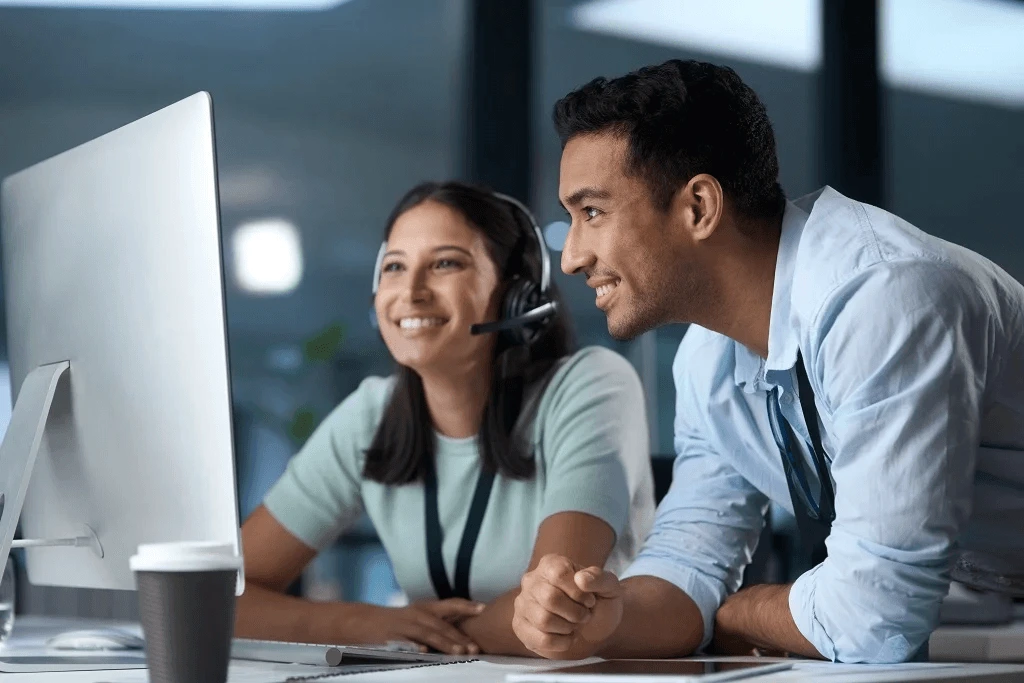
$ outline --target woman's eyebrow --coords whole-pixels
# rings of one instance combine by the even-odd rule
[[[452,250],[459,251],[467,256],[472,258],[471,252],[464,248],[459,246],[453,245],[444,245],[437,247],[433,250],[435,253],[443,251]]]

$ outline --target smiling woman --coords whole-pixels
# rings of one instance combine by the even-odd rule
[[[398,367],[390,378],[369,377],[326,419],[243,527],[248,587],[238,606],[237,635],[312,642],[365,643],[407,640],[445,652],[529,654],[512,632],[513,605],[522,575],[548,554],[559,554],[580,566],[624,570],[652,524],[653,500],[647,426],[641,382],[630,364],[610,351],[593,347],[577,351],[557,288],[547,283],[547,252],[533,218],[518,202],[478,187],[452,182],[420,184],[400,200],[389,218],[373,286],[379,330]],[[315,604],[282,594],[314,556],[366,511],[391,558],[400,585],[414,603],[404,609],[347,603]],[[486,322],[507,322],[499,333]]]

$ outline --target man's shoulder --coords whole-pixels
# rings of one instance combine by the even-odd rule
[[[827,187],[814,194],[794,201],[795,206],[809,212],[801,237],[793,275],[792,300],[793,313],[804,322],[812,322],[833,301],[857,296],[861,283],[891,279],[898,274],[902,283],[925,289],[942,287],[950,283],[970,284],[967,289],[977,289],[1006,280],[1010,277],[987,259],[972,251],[929,234],[888,211],[846,197]]]
[[[704,389],[699,393],[706,393],[722,381],[733,381],[736,362],[736,342],[724,335],[694,324],[690,324],[678,348],[673,363],[673,375],[678,389],[681,382]]]
[[[800,240],[793,277],[793,304],[797,313],[814,313],[808,307],[815,309],[836,290],[868,270],[896,261],[918,259],[925,256],[927,235],[888,212],[846,197],[827,186],[814,195],[796,200],[795,204],[809,213]]]

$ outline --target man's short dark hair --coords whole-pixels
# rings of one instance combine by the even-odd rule
[[[707,173],[717,178],[730,202],[744,216],[760,219],[777,219],[783,214],[786,199],[778,179],[779,171],[773,129],[762,102],[731,68],[696,61],[671,60],[656,66],[648,66],[616,79],[597,78],[556,102],[552,116],[563,147],[575,136],[588,134],[609,133],[626,137],[629,147],[626,170],[643,178],[660,210],[666,210],[676,192],[697,174]]]

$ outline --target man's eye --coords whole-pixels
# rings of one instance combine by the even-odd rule
[[[598,216],[602,213],[598,208],[588,206],[583,208],[583,212],[587,218],[588,221]]]

